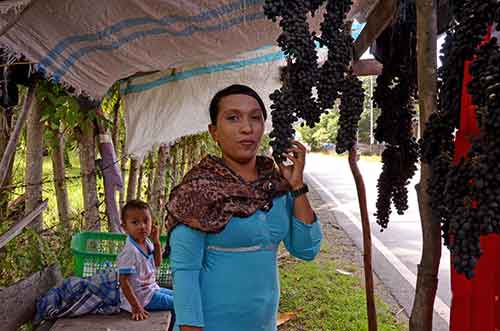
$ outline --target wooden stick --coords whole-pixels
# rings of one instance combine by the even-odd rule
[[[4,153],[0,162],[0,189],[4,184],[8,175],[9,165],[13,156],[15,152],[17,143],[19,139],[22,129],[26,121],[28,113],[31,108],[34,99],[35,93],[35,83],[29,87],[22,111],[19,117],[16,122],[16,127],[11,135],[8,143]]]
[[[0,64],[0,68],[10,67],[12,66],[19,65],[23,65],[36,64],[39,62],[33,62],[26,61],[22,62],[17,62],[9,64]]]
[[[355,146],[349,151],[349,163],[355,182],[357,191],[362,224],[363,240],[364,276],[365,274],[365,287],[367,304],[368,320],[368,331],[377,331],[377,323],[376,310],[374,296],[374,291],[372,265],[372,248],[371,233],[368,213],[367,206],[366,191],[362,175],[357,165],[357,151]]]
[[[48,206],[48,200],[46,199],[38,206],[27,215],[10,228],[9,230],[0,236],[0,248],[4,247],[7,243],[18,235],[21,231],[41,214]]]

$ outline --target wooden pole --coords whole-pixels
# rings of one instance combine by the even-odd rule
[[[154,182],[154,172],[155,168],[154,163],[154,155],[155,151],[153,149],[153,151],[149,153],[147,161],[147,168],[146,166],[148,178],[147,189],[147,194],[146,201],[151,202],[153,186]]]
[[[119,111],[121,103],[121,99],[119,95],[118,98],[113,108],[113,118],[112,135],[113,147],[114,145],[117,150],[118,148],[118,138],[120,126],[120,122]]]
[[[152,188],[151,198],[150,202],[154,217],[161,222],[163,222],[163,210],[162,206],[165,202],[166,173],[167,167],[169,163],[169,147],[165,145],[161,145],[158,151],[158,160],[155,174],[154,175],[154,182]]]
[[[26,196],[25,209],[25,214],[29,213],[37,207],[42,201],[42,193],[43,161],[43,150],[44,146],[43,137],[43,124],[41,121],[41,116],[42,110],[39,103],[35,100],[32,104],[31,110],[28,114],[26,133],[26,150],[25,185],[26,185],[25,192]],[[30,225],[38,231],[40,231],[43,227],[43,219],[41,213]]]
[[[96,182],[96,174],[95,135],[93,121],[88,120],[80,126],[79,139],[79,155],[81,170],[84,207],[84,218],[85,222],[84,228],[88,230],[100,231],[100,223],[98,207],[98,202]],[[81,109],[81,111],[86,112],[90,110]]]
[[[372,246],[370,225],[367,206],[366,191],[362,175],[357,165],[357,161],[358,157],[356,147],[353,147],[349,152],[349,165],[354,178],[357,190],[362,225],[363,239],[363,254],[364,264],[365,288],[367,304],[368,320],[368,331],[377,331],[377,323],[376,310],[374,296],[373,274],[372,267]]]
[[[136,159],[131,158],[130,163],[127,191],[127,201],[131,200],[136,199],[137,187],[138,174],[139,166],[139,161]]]
[[[418,269],[416,291],[412,312],[410,318],[410,331],[432,331],[433,308],[438,284],[438,273],[441,254],[441,247],[440,224],[433,219],[427,192],[428,179],[431,175],[431,170],[428,164],[422,161],[420,182],[416,187],[420,212],[423,240],[423,246],[421,259]],[[418,81],[421,130],[423,130],[430,115],[437,110],[437,65],[436,61],[437,47],[437,7],[436,0],[417,0],[416,4],[417,16],[417,39]]]
[[[128,159],[125,155],[125,151],[126,139],[125,137],[121,142],[121,149],[120,153],[121,157],[120,167],[121,175],[123,181],[123,185],[119,192],[119,204],[120,210],[122,209],[125,203],[126,196],[125,195],[125,185],[126,167]]]
[[[171,166],[170,173],[172,174],[171,179],[171,188],[175,187],[177,185],[178,177],[178,168],[179,170],[178,163],[178,153],[179,145],[177,142],[176,144],[172,146],[170,150],[171,156]]]
[[[58,141],[56,147],[55,145],[52,151],[52,162],[54,177],[54,188],[55,188],[57,204],[59,220],[63,226],[64,230],[69,231],[71,230],[71,226],[69,212],[70,208],[67,189],[65,179],[65,171],[64,156],[65,142],[63,133],[59,129],[54,131],[54,135],[56,136]]]
[[[185,137],[182,141],[181,148],[181,155],[180,166],[178,175],[179,175],[178,179],[180,183],[186,172],[187,154],[187,147],[188,147],[186,138]]]
[[[35,92],[35,83],[34,85],[29,87],[22,111],[20,115],[17,119],[15,128],[13,132],[10,136],[9,141],[2,156],[0,163],[0,188],[4,185],[8,174],[9,166],[15,152],[18,141],[23,127],[26,121],[28,113],[31,107],[34,100]]]
[[[379,0],[371,11],[366,23],[366,24],[358,37],[354,43],[354,60],[358,60],[390,23],[397,11],[398,7],[398,0]]]
[[[140,166],[139,169],[138,179],[137,184],[137,188],[136,199],[140,200],[142,196],[143,179],[144,175],[144,164],[145,162],[143,161]]]

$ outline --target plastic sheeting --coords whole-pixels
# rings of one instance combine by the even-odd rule
[[[273,44],[280,30],[278,24],[267,19],[263,12],[263,0],[219,0],[215,1],[199,0],[108,0],[104,1],[44,0],[33,1],[13,27],[0,37],[0,43],[15,53],[23,54],[32,61],[38,63],[37,69],[55,81],[69,85],[76,89],[77,94],[84,92],[93,98],[100,98],[114,82],[140,72],[152,72],[197,63],[227,59],[245,51]],[[321,15],[317,15],[314,21],[319,22]]]
[[[37,69],[48,77],[72,87],[77,94],[86,94],[98,100],[115,81],[140,73],[162,70],[193,64],[229,59],[236,55],[262,46],[275,44],[275,40],[280,31],[278,24],[267,19],[263,12],[263,0],[78,0],[9,0],[0,2],[0,30],[15,21],[0,37],[0,45],[7,48],[14,54],[22,54],[31,61],[38,63]],[[376,0],[355,0],[350,16],[362,22]],[[313,28],[317,30],[323,15],[317,14],[311,21]]]
[[[127,134],[127,153],[137,158],[142,159],[146,153],[156,145],[172,143],[180,137],[206,131],[210,120],[208,110],[209,102],[216,92],[232,84],[244,84],[253,88],[261,96],[270,114],[270,105],[269,94],[282,85],[279,79],[280,71],[280,66],[285,65],[285,58],[282,52],[276,47],[265,47],[238,56],[228,61],[219,61],[196,66],[187,66],[173,72],[171,70],[132,79],[122,83],[121,88]],[[320,62],[326,58],[326,51],[319,51]],[[268,132],[272,124],[269,115],[266,125]]]

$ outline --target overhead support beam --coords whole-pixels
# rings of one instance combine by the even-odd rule
[[[365,60],[360,60],[354,61],[352,62],[352,66],[353,74],[357,76],[373,76],[380,75],[382,71],[383,66],[381,63],[374,59],[367,59]]]
[[[358,60],[390,23],[396,14],[398,7],[398,0],[379,0],[368,17],[367,22],[360,34],[354,43],[354,60]]]

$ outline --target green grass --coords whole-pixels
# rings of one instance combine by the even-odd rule
[[[285,265],[281,269],[281,293],[280,312],[297,312],[298,318],[287,323],[287,330],[300,330],[331,331],[335,330],[344,331],[362,331],[368,329],[367,324],[366,302],[364,289],[360,285],[360,279],[355,276],[348,276],[337,273],[335,262],[303,262]],[[378,331],[400,331],[407,330],[407,327],[399,323],[390,311],[388,305],[377,298]]]
[[[52,167],[52,162],[50,157],[43,157],[43,172],[42,176],[43,186],[43,199],[48,199],[48,207],[44,214],[44,222],[46,227],[50,227],[58,222],[57,207],[54,184],[53,182],[54,178]],[[66,184],[68,192],[68,196],[70,207],[70,214],[77,216],[83,209],[83,203],[81,181],[78,177],[78,179],[68,179]],[[24,150],[21,149],[17,154],[15,159],[13,175],[13,184],[18,186],[13,192],[12,199],[24,193],[25,163],[25,159]],[[78,155],[76,152],[69,153],[71,165],[71,167],[66,167],[66,177],[70,177],[80,176],[80,171]]]
[[[44,230],[39,238],[29,231],[27,229],[14,240],[10,242],[0,256],[0,269],[3,269],[0,286],[7,286],[57,260],[61,265],[64,276],[71,274],[73,268],[70,247],[70,241],[72,233],[78,231],[82,223],[83,197],[80,177],[75,179],[70,178],[80,176],[78,153],[71,152],[70,157],[71,167],[66,167],[65,174],[68,178],[66,182],[70,207],[70,220],[72,229],[63,228],[59,221],[53,177],[52,162],[50,157],[44,157],[42,179],[43,183],[43,199],[48,199],[48,208],[43,212]],[[12,200],[23,194],[25,190],[24,183],[25,173],[25,159],[24,150],[20,149],[16,156],[12,183],[17,186],[10,196]],[[1,230],[5,231],[11,222],[9,219]],[[16,267],[4,269],[5,265],[10,263]]]

